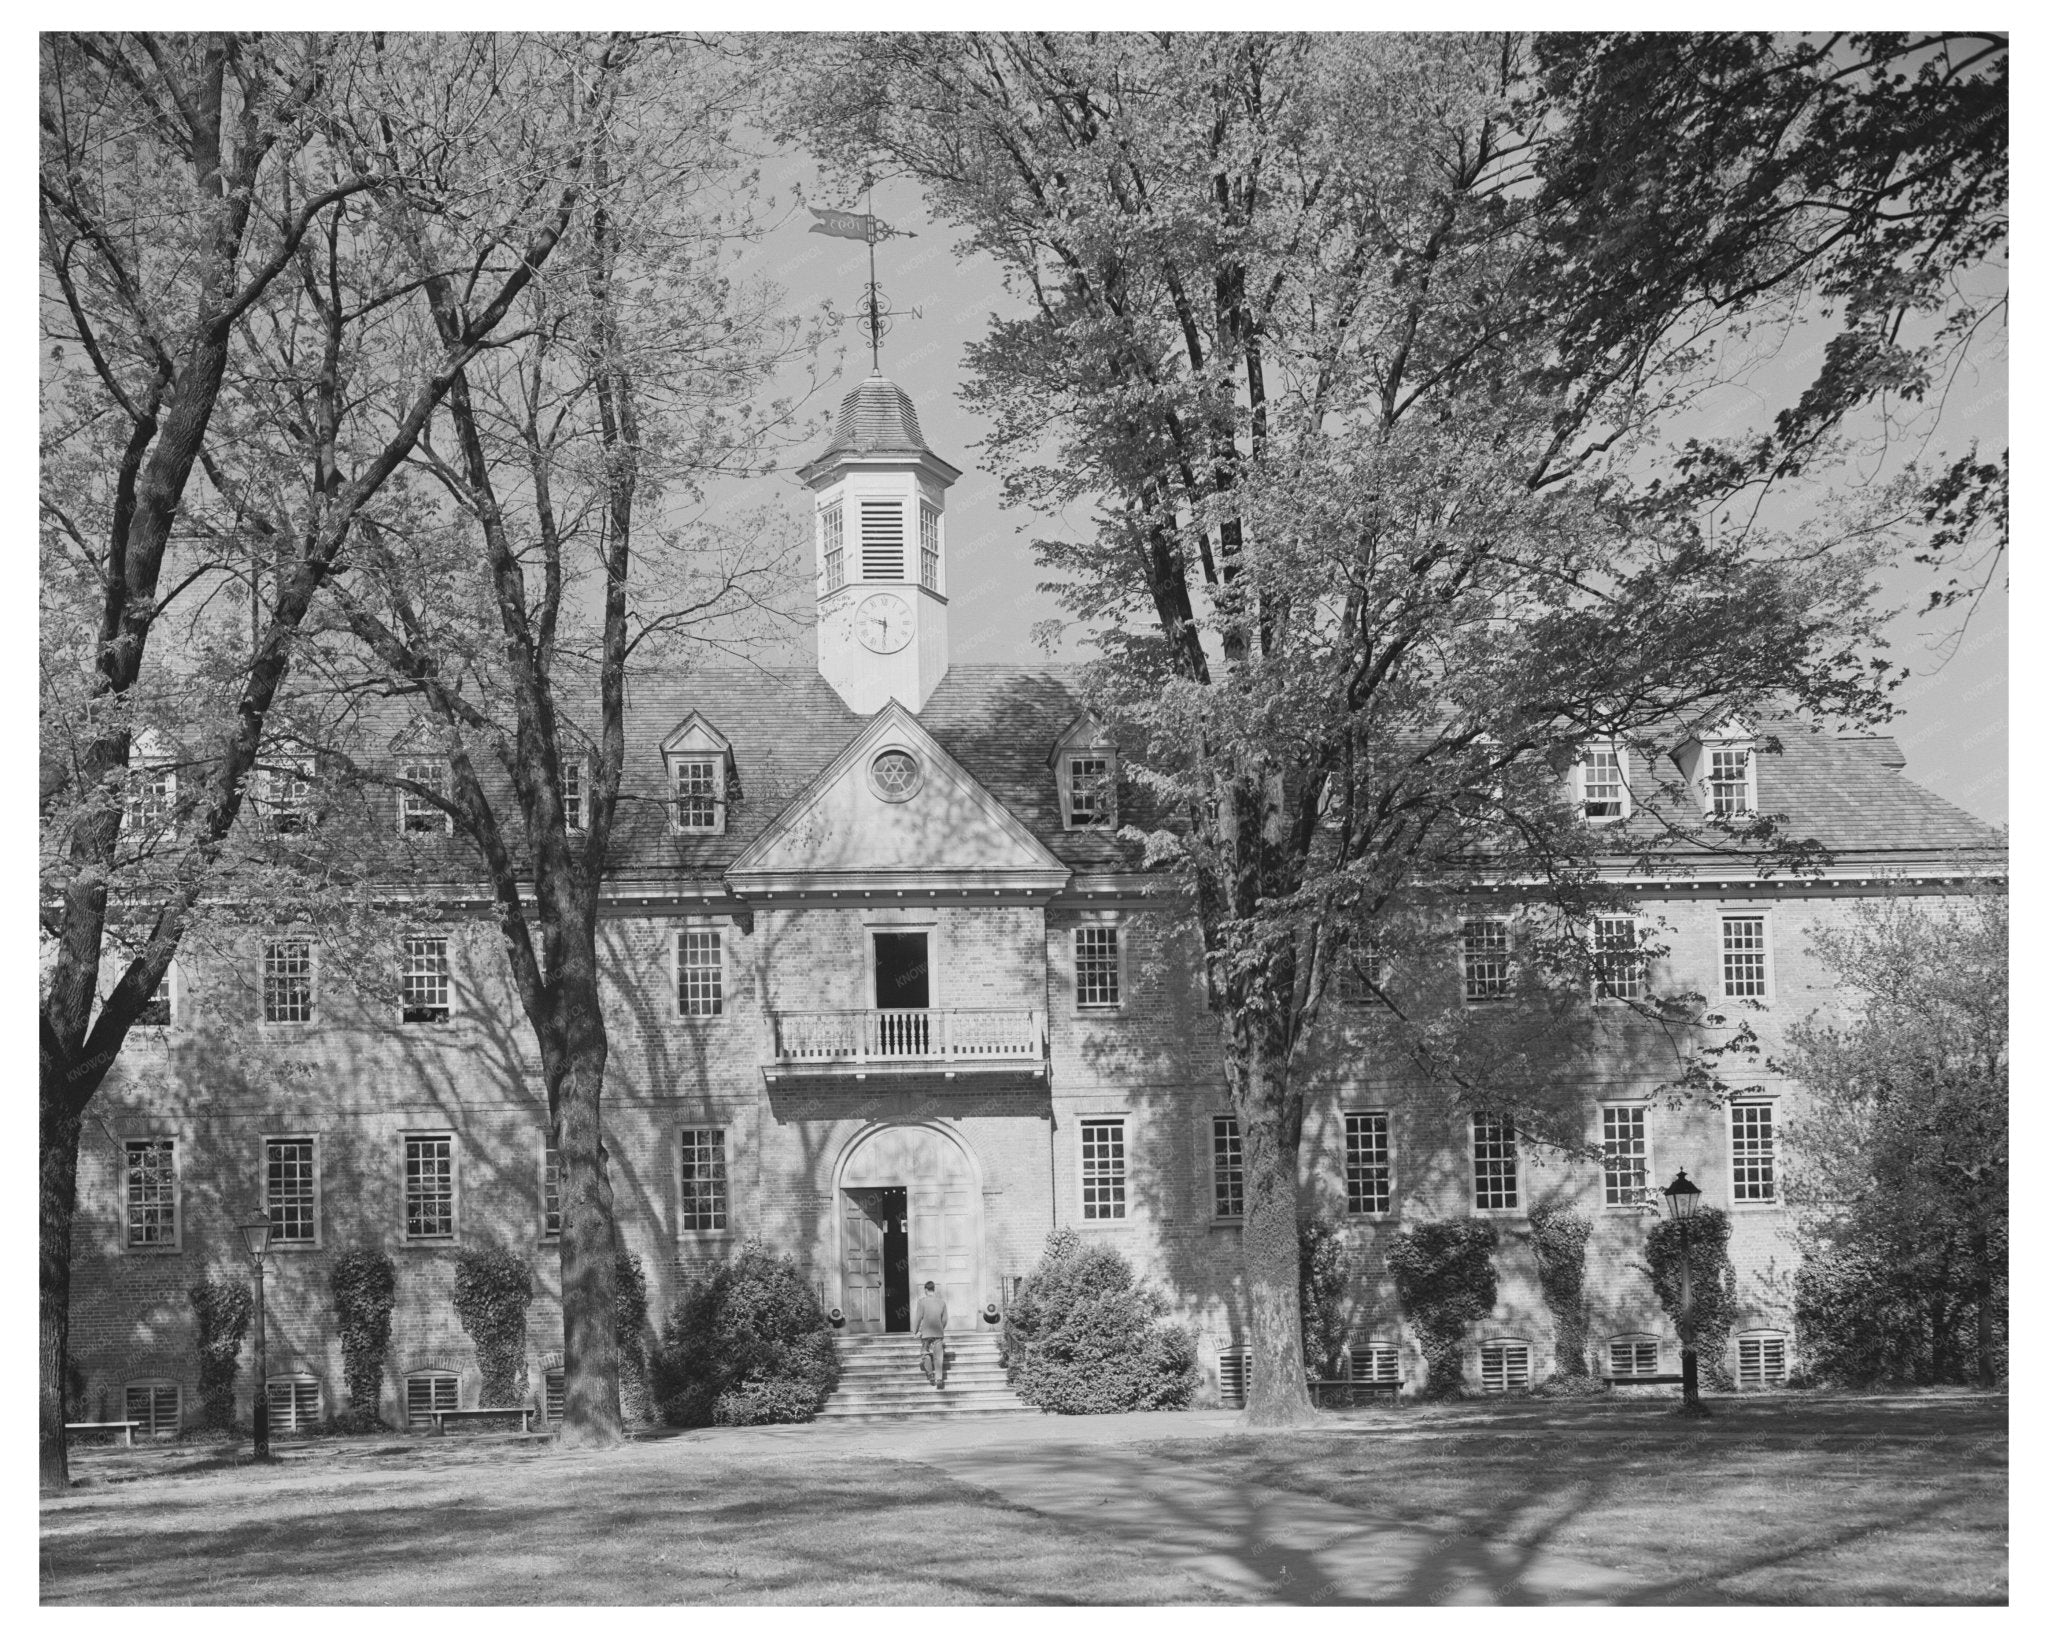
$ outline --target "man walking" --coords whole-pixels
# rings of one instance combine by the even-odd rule
[[[945,1349],[944,1336],[947,1317],[947,1307],[943,1296],[937,1293],[934,1281],[927,1280],[913,1310],[912,1328],[921,1345],[920,1367],[937,1389],[943,1389],[945,1374]]]

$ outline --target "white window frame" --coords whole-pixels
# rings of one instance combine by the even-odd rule
[[[124,1382],[122,1389],[122,1419],[144,1423],[134,1431],[134,1437],[151,1439],[176,1436],[182,1428],[183,1402],[183,1383],[172,1379],[153,1377]],[[156,1396],[167,1391],[172,1395],[171,1419],[168,1428],[160,1427],[156,1413]],[[133,1416],[129,1397],[138,1392],[149,1394],[149,1400],[144,1417]]]
[[[1474,1214],[1487,1217],[1518,1217],[1526,1212],[1525,1191],[1523,1187],[1518,1130],[1511,1115],[1475,1111],[1468,1116],[1467,1153]],[[1481,1141],[1499,1144],[1503,1131],[1513,1180],[1513,1199],[1506,1204],[1482,1205]],[[1492,1128],[1492,1133],[1482,1138],[1482,1123]]]
[[[454,1018],[452,971],[451,940],[446,931],[427,931],[407,932],[401,938],[400,1022],[403,1027],[419,1027],[450,1022]],[[413,978],[434,976],[423,969],[414,969],[415,944],[436,944],[440,945],[440,983],[442,1016],[438,1018],[406,1018],[407,1011],[430,1011],[428,1006],[414,1007],[413,1002],[421,993],[412,989]]]
[[[434,1411],[460,1409],[460,1374],[437,1366],[408,1372],[403,1380],[402,1404],[408,1426],[415,1421],[430,1421]],[[416,1411],[414,1407],[414,1383],[433,1384],[427,1396],[428,1403],[425,1409]],[[444,1405],[438,1402],[442,1396],[441,1385],[447,1383],[446,1396],[450,1402]]]
[[[1637,1212],[1651,1203],[1652,1181],[1655,1175],[1651,1107],[1647,1101],[1624,1099],[1604,1100],[1599,1107],[1601,1162],[1601,1194],[1603,1211]],[[1611,1146],[1615,1140],[1610,1129],[1610,1114],[1629,1114],[1639,1117],[1641,1132],[1640,1182],[1634,1199],[1615,1199],[1615,1171],[1611,1159]]]
[[[1127,989],[1125,978],[1125,944],[1122,923],[1110,920],[1097,920],[1080,923],[1071,929],[1070,949],[1072,961],[1074,1003],[1077,1013],[1114,1013],[1124,1008]],[[1107,971],[1113,992],[1107,999],[1085,999],[1082,978],[1082,946],[1084,934],[1095,936],[1107,934],[1113,959],[1106,967],[1100,962],[1093,963],[1095,972]]]
[[[1390,1110],[1383,1108],[1361,1108],[1343,1110],[1345,1208],[1347,1217],[1378,1219],[1392,1216],[1394,1202],[1395,1150]],[[1381,1151],[1383,1158],[1377,1163],[1363,1162],[1358,1169],[1367,1174],[1375,1164],[1384,1172],[1384,1201],[1378,1209],[1360,1209],[1353,1204],[1353,1121],[1377,1121],[1382,1139]]]
[[[1632,815],[1631,770],[1628,748],[1620,742],[1603,740],[1588,746],[1586,756],[1573,768],[1573,800],[1584,822],[1594,825],[1610,825],[1624,821]],[[1595,786],[1592,777],[1596,759],[1604,755],[1613,758],[1616,783],[1611,796],[1603,795],[1601,800],[1614,806],[1615,812],[1597,815],[1588,811],[1593,803]]]
[[[1480,1341],[1478,1352],[1478,1376],[1481,1393],[1502,1395],[1529,1388],[1533,1383],[1533,1350],[1528,1340],[1518,1337],[1491,1337]],[[1500,1355],[1499,1387],[1488,1386],[1488,1355],[1493,1353]],[[1518,1360],[1510,1354],[1510,1349],[1520,1352]],[[1514,1379],[1519,1372],[1519,1381]]]
[[[259,804],[266,827],[276,834],[298,834],[312,828],[317,821],[313,787],[317,772],[317,763],[313,754],[274,750],[269,755],[270,765],[258,771]],[[287,816],[295,818],[297,823],[285,824],[280,821]],[[291,786],[304,786],[302,791],[294,792]]]
[[[1246,1177],[1243,1134],[1236,1113],[1219,1113],[1208,1117],[1209,1149],[1210,1214],[1213,1222],[1242,1225],[1246,1214]],[[1226,1187],[1234,1183],[1235,1210],[1226,1209],[1228,1202]]]
[[[677,835],[721,835],[725,832],[726,812],[726,788],[724,758],[717,753],[672,754],[669,763],[669,817],[671,833]],[[692,787],[689,797],[693,813],[699,810],[704,797],[709,794],[712,817],[708,823],[683,823],[684,795],[681,788],[686,769],[691,773]],[[698,784],[700,773],[709,769],[708,792]]]
[[[1736,1354],[1736,1379],[1738,1389],[1782,1386],[1791,1374],[1790,1339],[1783,1331],[1769,1328],[1757,1328],[1736,1334],[1732,1339]],[[1746,1364],[1743,1354],[1753,1348],[1756,1354],[1756,1365],[1753,1373]],[[1774,1346],[1777,1354],[1775,1373],[1771,1375],[1767,1355]]]
[[[1064,830],[1113,832],[1117,826],[1117,756],[1112,746],[1066,748],[1060,755],[1060,797]]]
[[[1348,1006],[1378,1006],[1386,1004],[1380,992],[1386,988],[1390,973],[1390,959],[1378,935],[1368,930],[1362,940],[1349,941],[1336,956],[1333,991],[1339,1003]]]
[[[562,1177],[559,1149],[548,1134],[543,1131],[540,1165],[540,1236],[543,1243],[555,1243],[560,1239],[562,1216]],[[551,1192],[553,1197],[553,1211],[549,1210]],[[554,1227],[549,1226],[550,1215],[554,1218]]]
[[[724,1002],[730,990],[726,944],[723,927],[685,924],[677,928],[673,944],[674,994],[680,1019],[720,1018],[725,1013]],[[711,940],[711,948],[717,959],[715,965],[689,964],[689,941],[694,938]],[[688,994],[688,980],[691,973],[712,975],[715,993],[707,997]]]
[[[1731,1205],[1737,1210],[1762,1210],[1777,1209],[1782,1206],[1782,1133],[1776,1099],[1751,1096],[1733,1100],[1728,1106],[1727,1137]],[[1769,1170],[1769,1192],[1766,1196],[1741,1198],[1737,1191],[1746,1186],[1741,1173],[1746,1164],[1754,1164],[1753,1159],[1745,1155],[1738,1133],[1741,1123],[1737,1111],[1761,1110],[1769,1123],[1768,1146],[1762,1153]]]
[[[269,1426],[271,1433],[282,1431],[302,1433],[319,1431],[324,1418],[324,1387],[318,1376],[303,1372],[270,1375],[263,1386],[270,1411]],[[312,1391],[312,1407],[310,1419],[301,1412],[302,1390],[310,1387]],[[276,1391],[280,1388],[286,1389],[284,1417],[280,1419]]]
[[[264,1213],[272,1219],[271,1249],[283,1251],[318,1251],[323,1245],[323,1175],[321,1138],[316,1134],[286,1130],[261,1135],[261,1188]],[[300,1142],[311,1146],[311,1236],[307,1238],[285,1239],[277,1231],[275,1209],[280,1202],[274,1200],[272,1193],[271,1145]]]
[[[397,789],[397,828],[401,834],[453,834],[453,814],[411,791],[401,787]],[[439,756],[415,756],[401,759],[397,776],[431,788],[445,800],[449,797],[451,774],[448,758]],[[416,817],[421,823],[411,823]]]
[[[1701,789],[1704,812],[1710,817],[1730,819],[1753,818],[1757,811],[1756,768],[1757,746],[1747,738],[1704,742],[1701,748]],[[1740,781],[1720,776],[1715,759],[1739,755],[1744,760]],[[1739,807],[1723,806],[1724,795],[1740,784]]]
[[[459,1139],[454,1131],[443,1128],[402,1131],[399,1135],[399,1156],[401,1216],[400,1231],[402,1241],[407,1244],[444,1245],[459,1242],[461,1221],[461,1173]],[[410,1144],[438,1140],[447,1143],[448,1177],[448,1231],[444,1233],[413,1233]]]
[[[822,588],[827,595],[843,587],[847,583],[845,549],[845,511],[843,498],[836,498],[818,509]]]
[[[137,1018],[136,1027],[166,1029],[176,1026],[182,1014],[182,965],[174,959],[157,986],[156,991]],[[154,1016],[161,1008],[161,1017]]]
[[[122,1139],[122,1166],[121,1182],[122,1246],[128,1253],[144,1255],[174,1254],[182,1251],[182,1171],[181,1140],[175,1135],[143,1134]],[[170,1226],[169,1239],[137,1239],[137,1211],[161,1210],[161,1202],[145,1199],[138,1202],[135,1192],[137,1178],[133,1154],[146,1147],[166,1149],[168,1153]]]
[[[857,498],[856,519],[858,532],[859,580],[863,583],[912,584],[910,554],[912,549],[906,496],[862,495]],[[888,526],[887,517],[892,510],[895,518],[893,534]],[[889,564],[892,539],[895,567],[891,573]],[[877,526],[871,529],[871,517]]]
[[[1122,1114],[1085,1116],[1077,1119],[1075,1176],[1079,1193],[1079,1221],[1084,1225],[1127,1223],[1130,1219],[1130,1135],[1128,1118]],[[1091,1133],[1114,1127],[1114,1153],[1091,1155]],[[1090,1199],[1091,1187],[1108,1191],[1107,1198]]]
[[[286,1030],[296,1030],[310,1027],[319,1021],[317,1000],[319,969],[316,941],[309,936],[284,934],[264,937],[261,946],[261,1007],[263,1024]],[[272,982],[274,978],[282,985],[301,975],[288,972],[273,972],[272,951],[287,946],[302,946],[305,953],[306,1018],[301,1019],[272,1017]]]
[[[179,778],[176,766],[159,758],[129,762],[123,794],[122,832],[150,839],[175,838],[177,831],[176,816]]]
[[[1462,915],[1459,927],[1460,980],[1462,1003],[1467,1006],[1484,1006],[1512,999],[1516,979],[1513,930],[1509,917],[1489,914]],[[1486,986],[1475,993],[1474,959],[1492,960],[1497,957],[1500,964],[1500,976],[1479,981]],[[1497,949],[1489,942],[1484,949],[1475,949],[1472,940],[1474,929],[1499,928],[1501,942]]]
[[[1770,911],[1763,909],[1747,910],[1721,910],[1715,919],[1718,994],[1724,1002],[1768,1002],[1775,993],[1773,961],[1774,938]],[[1730,987],[1730,955],[1747,953],[1729,949],[1729,923],[1738,921],[1755,921],[1758,925],[1758,978],[1759,992],[1753,995],[1737,995]]]
[[[943,556],[943,510],[921,494],[918,499],[919,511],[919,584],[934,593],[944,595],[941,580]]]
[[[585,758],[564,758],[560,765],[562,802],[565,830],[570,835],[586,835],[588,828],[588,765]]]
[[[1629,913],[1595,914],[1590,918],[1589,935],[1593,965],[1592,998],[1595,1003],[1610,1002],[1622,1004],[1646,1000],[1648,993],[1648,958],[1644,945],[1644,917]],[[1627,948],[1632,967],[1627,975],[1627,988],[1634,993],[1614,993],[1624,987],[1612,982],[1604,962],[1618,954],[1621,948],[1604,942],[1611,928],[1627,923],[1631,942]]]
[[[731,1235],[733,1222],[730,1129],[728,1125],[680,1125],[677,1135],[678,1232],[698,1237],[721,1237]],[[695,1162],[692,1156],[714,1155],[715,1172],[701,1181],[686,1174]],[[709,1190],[710,1205],[693,1204],[693,1189]],[[697,1217],[715,1217],[715,1222],[692,1222]]]

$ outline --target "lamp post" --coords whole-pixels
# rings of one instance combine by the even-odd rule
[[[254,1264],[256,1283],[255,1390],[253,1413],[254,1455],[261,1459],[270,1455],[266,1357],[264,1261],[272,1231],[272,1222],[267,1212],[252,1215],[236,1226]]]
[[[1682,1400],[1681,1414],[1696,1417],[1708,1415],[1698,1394],[1698,1365],[1695,1345],[1694,1302],[1689,1238],[1690,1224],[1697,1210],[1701,1193],[1681,1169],[1672,1183],[1663,1191],[1672,1217],[1678,1227],[1681,1254],[1679,1331],[1681,1346]]]

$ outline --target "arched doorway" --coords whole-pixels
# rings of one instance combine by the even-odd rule
[[[950,1330],[970,1327],[981,1302],[982,1203],[979,1171],[971,1154],[953,1133],[933,1125],[906,1123],[874,1127],[856,1137],[841,1158],[835,1190],[839,1223],[841,1300],[849,1332],[868,1334],[907,1330],[911,1296],[929,1278],[946,1295]]]

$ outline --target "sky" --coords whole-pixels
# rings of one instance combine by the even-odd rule
[[[992,662],[1043,662],[1049,651],[1032,640],[1035,626],[1062,617],[1030,553],[1034,537],[1085,538],[1093,529],[1085,512],[1056,518],[1002,506],[998,481],[978,448],[989,425],[959,402],[966,346],[985,333],[991,315],[1020,312],[990,257],[963,252],[958,231],[929,218],[914,182],[878,183],[872,209],[883,221],[917,236],[887,240],[876,249],[880,284],[896,317],[882,344],[882,371],[912,396],[929,446],[964,471],[947,498],[952,654]],[[1905,563],[1884,581],[1884,603],[1902,610],[1886,627],[1894,663],[1909,669],[1891,728],[1906,756],[1908,776],[1987,820],[2007,819],[2007,604],[2003,568],[1971,610],[1922,614],[1936,578],[1929,569]],[[712,495],[714,513],[775,500],[808,519],[807,495],[794,470],[824,443],[838,400],[869,372],[868,344],[852,318],[864,298],[868,250],[857,241],[811,233],[804,203],[859,210],[862,203],[825,191],[810,158],[790,151],[763,165],[763,185],[782,213],[778,224],[739,265],[780,285],[795,310],[829,299],[846,316],[823,370],[840,372],[812,401],[816,430],[769,478],[725,486]],[[1990,456],[2008,441],[2004,354],[1985,347],[1940,396],[1938,411],[1922,418],[1936,448],[1975,437]],[[1072,631],[1049,652],[1064,661],[1088,658]],[[1747,413],[1743,394],[1734,391],[1719,408],[1723,420]]]

